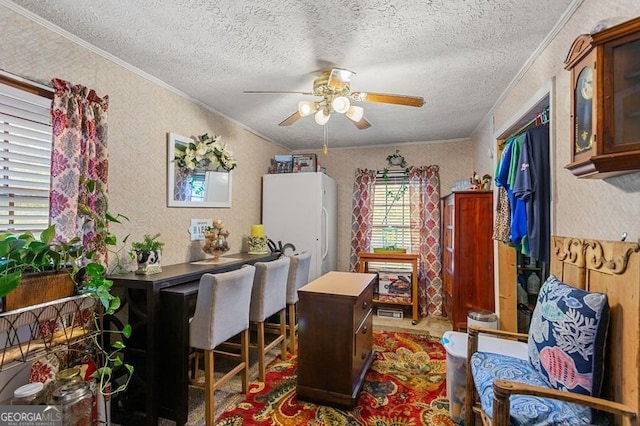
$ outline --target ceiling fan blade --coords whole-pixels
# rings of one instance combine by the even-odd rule
[[[248,94],[296,94],[309,95],[313,96],[315,94],[311,92],[289,91],[266,91],[246,90],[248,91],[243,91],[243,93]]]
[[[351,92],[351,98],[357,101],[361,101],[385,103],[417,107],[422,107],[424,104],[424,99],[420,97],[402,95],[378,93],[356,92]]]
[[[356,122],[354,121],[352,121],[353,123],[358,129],[363,130],[371,127],[371,123],[365,118],[363,117],[362,119]]]
[[[301,118],[302,118],[302,115],[297,111],[296,111],[280,123],[279,122],[279,126],[288,126],[292,124]]]
[[[330,72],[329,77],[327,82],[327,86],[331,89],[338,92],[344,89],[349,87],[351,76],[355,74],[355,73],[349,70],[344,69],[340,68],[332,68]]]

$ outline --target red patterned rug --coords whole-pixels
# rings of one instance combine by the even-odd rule
[[[232,403],[219,417],[216,424],[220,426],[253,425],[364,425],[397,426],[438,425],[455,426],[449,415],[445,384],[446,372],[445,360],[446,354],[438,339],[424,335],[382,331],[374,333],[375,358],[367,374],[356,405],[353,410],[347,411],[296,400],[296,356],[282,362],[279,357],[269,366],[265,383],[252,382],[246,398]]]

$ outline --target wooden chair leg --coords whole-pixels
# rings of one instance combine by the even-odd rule
[[[288,330],[289,328],[289,351],[291,355],[295,355],[296,345],[296,319],[295,310],[296,304],[288,304],[287,306],[289,321]]]
[[[265,369],[265,326],[264,322],[257,322],[257,347],[258,353],[259,371],[258,373],[259,381],[264,382],[266,374]]]
[[[282,309],[279,314],[280,320],[280,335],[282,338],[280,343],[281,353],[281,357],[282,361],[286,360],[287,348],[286,333],[287,335],[286,314],[286,309]]]
[[[205,382],[204,386],[205,396],[205,420],[207,426],[214,424],[214,415],[215,411],[214,406],[214,393],[215,395],[214,387],[214,357],[213,350],[204,350],[205,364]]]
[[[247,329],[241,332],[241,351],[242,363],[244,363],[244,369],[242,373],[242,392],[246,395],[248,391],[249,383],[249,330]]]

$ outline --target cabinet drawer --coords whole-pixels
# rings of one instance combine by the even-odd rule
[[[372,308],[373,292],[373,285],[369,285],[362,293],[358,298],[354,306],[353,327],[354,331],[362,322],[365,317]]]
[[[372,325],[373,321],[372,309],[370,308],[367,313],[366,316],[354,333],[353,337],[354,339],[354,349],[352,367],[352,380],[354,380],[360,375],[362,368],[372,349],[373,337]]]

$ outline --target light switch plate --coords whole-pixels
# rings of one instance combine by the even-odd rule
[[[207,228],[212,226],[213,220],[211,219],[191,219],[191,224],[189,230],[191,237],[191,241],[205,240],[204,232]]]

